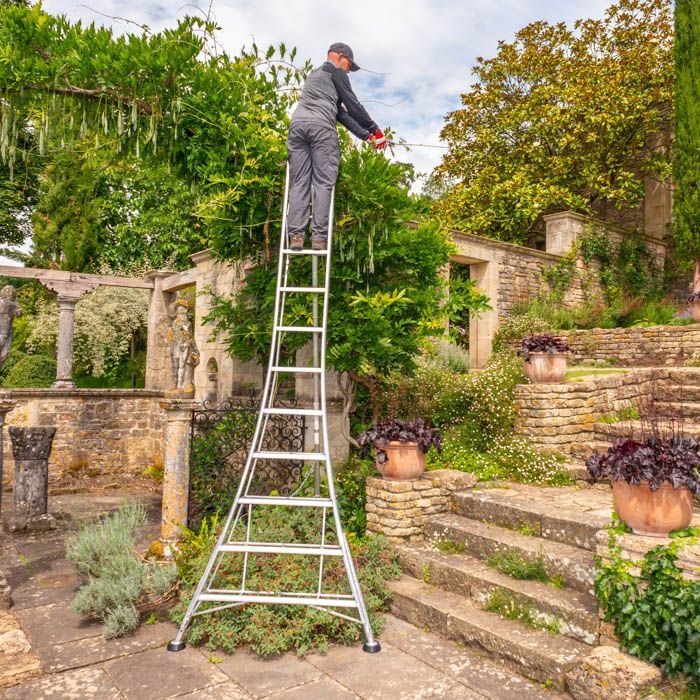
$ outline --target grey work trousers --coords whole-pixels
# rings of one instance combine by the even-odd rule
[[[291,123],[287,140],[290,175],[290,183],[287,222],[287,230],[290,237],[297,233],[305,234],[309,219],[309,209],[311,206],[312,218],[311,234],[312,240],[327,241],[332,190],[337,180],[340,157],[338,135],[335,127],[303,121]]]

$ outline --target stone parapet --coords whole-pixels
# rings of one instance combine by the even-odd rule
[[[668,370],[658,369],[640,369],[609,375],[593,375],[585,381],[550,384],[525,384],[516,386],[515,401],[518,413],[516,432],[531,438],[533,442],[541,446],[566,451],[579,442],[592,440],[594,436],[594,425],[604,415],[629,407],[637,399],[647,396],[658,383],[668,378]]]
[[[425,473],[422,478],[412,481],[401,481],[378,478],[368,478],[366,487],[367,499],[366,505],[367,531],[373,534],[384,534],[390,542],[410,542],[422,540],[424,536],[423,525],[429,516],[449,511],[451,507],[451,494],[455,491],[474,487],[476,483],[475,475],[454,470],[438,470]]]
[[[568,344],[572,350],[575,363],[588,362],[595,362],[626,366],[683,366],[692,358],[700,353],[700,323],[683,326],[664,326],[564,331],[558,333]]]

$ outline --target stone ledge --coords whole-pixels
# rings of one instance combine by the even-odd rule
[[[10,398],[41,398],[45,397],[78,398],[82,397],[89,398],[161,398],[165,395],[163,391],[146,389],[88,389],[68,388],[64,389],[46,388],[38,388],[34,389],[26,388],[18,389],[8,388],[4,390],[9,394]]]

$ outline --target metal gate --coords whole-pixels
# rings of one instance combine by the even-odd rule
[[[188,528],[197,528],[203,517],[220,510],[226,512],[233,500],[252,440],[258,411],[259,397],[252,394],[247,397],[229,399],[214,406],[204,403],[200,409],[193,412],[191,421],[190,450],[190,481],[188,511]],[[269,461],[258,470],[255,482],[256,494],[267,495],[274,492],[283,495],[289,495],[303,482],[303,461]],[[292,414],[271,417],[265,450],[286,452],[303,452],[306,438],[306,417]],[[296,407],[296,401],[287,401],[282,404],[290,408]]]

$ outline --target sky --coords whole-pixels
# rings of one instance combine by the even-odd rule
[[[389,126],[407,142],[437,145],[446,114],[460,106],[460,95],[471,83],[471,70],[477,56],[489,57],[496,54],[498,40],[511,40],[517,30],[535,20],[571,22],[579,17],[601,17],[612,0],[481,0],[385,0],[381,3],[369,0],[314,1],[310,0],[212,0],[211,12],[221,27],[219,39],[228,52],[234,53],[255,40],[259,47],[284,42],[288,48],[296,45],[299,58],[321,63],[331,42],[342,41],[352,46],[357,64],[380,75],[361,70],[351,74],[352,87],[375,121],[382,127]],[[152,29],[160,29],[186,14],[208,12],[209,0],[154,2],[146,0],[85,0],[84,4],[71,0],[44,0],[44,10],[113,26],[116,31],[134,30],[128,24],[104,16],[118,16],[146,24]],[[402,149],[396,151],[395,157],[413,162],[419,172],[428,173],[438,164],[444,151],[437,148],[416,147],[409,153]]]

